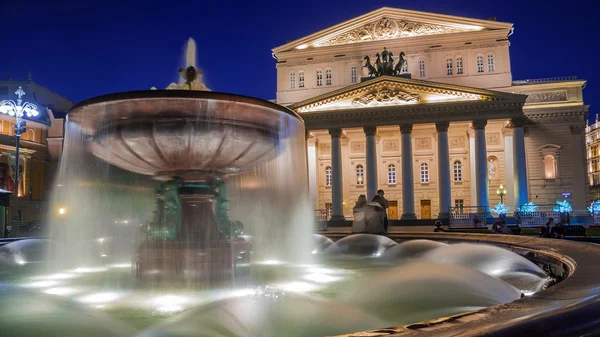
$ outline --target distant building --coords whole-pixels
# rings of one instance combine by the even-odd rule
[[[50,196],[54,175],[57,170],[57,164],[62,152],[63,134],[63,126],[66,113],[73,105],[71,101],[30,80],[1,80],[0,85],[0,101],[8,99],[16,101],[16,92],[20,86],[25,93],[22,98],[24,102],[29,102],[37,105],[39,113],[36,117],[23,117],[27,124],[25,133],[21,136],[20,147],[20,162],[24,169],[19,179],[19,207],[22,211],[23,217],[22,222],[41,222],[45,218],[47,202]],[[0,113],[0,189],[14,191],[14,171],[10,166],[9,155],[14,157],[15,149],[15,140],[14,131],[15,117]],[[9,220],[14,211],[12,205],[7,217]],[[14,205],[14,194],[10,204]],[[3,227],[0,234],[3,234]]]
[[[588,174],[590,189],[590,197],[591,201],[596,201],[600,200],[600,122],[597,114],[595,123],[586,127],[586,145],[587,154]]]
[[[352,208],[360,193],[372,197],[377,189],[383,189],[390,203],[388,214],[391,219],[437,218],[447,216],[450,207],[493,206],[501,200],[495,192],[501,183],[508,189],[503,201],[513,209],[530,201],[539,204],[553,204],[567,195],[575,210],[584,211],[589,201],[584,134],[587,111],[582,92],[586,82],[575,78],[558,78],[514,81],[512,77],[509,40],[514,26],[508,23],[390,8],[382,8],[272,49],[277,62],[277,102],[294,110],[305,119],[310,189],[315,208],[324,209],[335,218],[352,215]],[[376,74],[392,55],[393,68],[401,57],[407,61],[389,76]],[[372,67],[365,67],[368,60]]]

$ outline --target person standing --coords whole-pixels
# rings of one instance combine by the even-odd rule
[[[384,229],[386,233],[388,230],[388,219],[387,212],[389,205],[388,201],[384,196],[384,191],[380,189],[380,190],[377,191],[377,196],[380,196],[380,202],[381,206],[383,209],[385,217],[384,220]]]
[[[365,233],[367,229],[366,228],[366,217],[365,212],[368,201],[365,195],[360,195],[355,206],[353,210],[354,219],[352,225],[352,233]]]

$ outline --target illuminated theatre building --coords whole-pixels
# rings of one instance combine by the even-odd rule
[[[586,81],[567,78],[532,80],[512,80],[509,47],[513,24],[389,8],[382,8],[275,48],[272,55],[277,59],[277,103],[290,107],[304,118],[307,130],[307,150],[310,189],[315,209],[326,210],[333,219],[352,216],[352,209],[359,195],[364,194],[371,198],[379,188],[390,202],[389,219],[427,219],[447,216],[450,207],[493,206],[501,200],[496,192],[501,184],[508,190],[503,202],[513,209],[530,201],[539,204],[554,204],[566,194],[574,210],[585,210],[589,200],[584,133],[588,108],[583,101],[582,91]],[[369,68],[364,67],[367,55],[375,70],[382,69],[385,54],[389,73],[369,76]],[[395,67],[401,57],[406,59],[405,66]]]

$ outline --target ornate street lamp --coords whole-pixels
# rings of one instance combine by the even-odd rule
[[[15,148],[16,148],[15,155],[15,169],[16,173],[14,178],[15,184],[14,188],[15,202],[15,214],[19,215],[18,200],[19,195],[18,190],[20,169],[19,156],[20,137],[25,131],[26,122],[22,119],[25,114],[28,117],[36,117],[39,113],[36,105],[28,102],[23,102],[22,97],[26,94],[23,90],[20,85],[15,94],[18,98],[16,102],[12,100],[4,100],[0,102],[0,113],[6,114],[11,116],[15,116],[16,120],[15,129],[14,131],[16,139]],[[21,220],[19,216],[19,224]]]
[[[503,198],[507,193],[506,187],[505,189],[503,186],[503,184],[500,184],[500,185],[496,192],[497,194],[500,198],[501,199],[500,202],[503,203]]]

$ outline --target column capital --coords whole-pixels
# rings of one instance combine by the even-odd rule
[[[571,134],[583,134],[583,133],[585,130],[585,125],[583,124],[579,125],[573,125],[569,126],[569,127]]]
[[[447,132],[449,127],[450,122],[444,121],[440,122],[436,122],[435,124],[435,128],[437,132]]]
[[[377,132],[377,127],[375,126],[365,126],[363,129],[366,136],[375,136]]]
[[[342,129],[340,128],[333,128],[328,130],[332,138],[340,138],[342,134]]]
[[[512,117],[510,120],[510,124],[512,128],[519,127],[524,127],[527,123],[528,119],[524,116],[519,116],[515,117]]]
[[[399,126],[401,133],[411,133],[413,129],[413,125],[411,124],[400,124]]]
[[[503,136],[507,137],[508,136],[512,136],[513,134],[513,129],[509,122],[509,124],[503,127],[502,130]]]
[[[478,119],[472,121],[472,128],[476,130],[481,129],[485,129],[485,128],[487,124],[487,120],[485,119]]]

